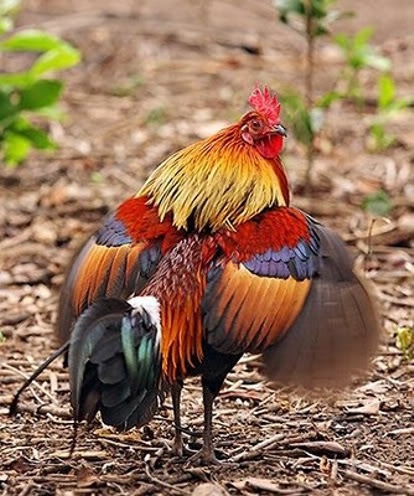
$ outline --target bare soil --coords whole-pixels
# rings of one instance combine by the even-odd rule
[[[414,366],[396,346],[396,328],[413,325],[414,291],[414,115],[410,108],[389,122],[389,131],[398,136],[395,145],[382,153],[369,152],[368,126],[373,112],[375,72],[362,73],[367,103],[360,112],[346,102],[334,106],[318,146],[312,194],[304,196],[305,153],[292,138],[288,140],[284,159],[292,185],[294,203],[342,233],[374,286],[387,338],[369,376],[341,395],[320,400],[282,389],[274,390],[261,377],[256,357],[246,357],[228,377],[214,411],[217,454],[228,462],[220,467],[193,467],[171,453],[173,430],[170,401],[148,427],[120,435],[97,422],[88,431],[82,427],[74,455],[69,458],[72,430],[67,374],[59,360],[23,396],[18,417],[8,418],[8,403],[23,380],[56,346],[53,331],[57,299],[65,268],[77,244],[98,225],[106,213],[134,192],[165,155],[219,128],[245,111],[245,99],[256,80],[266,82],[280,92],[303,83],[304,45],[297,36],[279,23],[270,1],[243,0],[209,1],[166,0],[144,1],[27,0],[18,25],[42,27],[65,37],[83,51],[83,63],[66,74],[67,82],[63,105],[68,119],[51,125],[51,132],[61,147],[47,156],[35,154],[18,170],[0,169],[0,329],[5,339],[0,345],[0,494],[9,495],[197,494],[202,495],[241,494],[337,495],[414,494]],[[356,16],[341,23],[340,28],[351,32],[365,25],[377,26],[375,38],[379,51],[391,58],[400,96],[412,96],[414,81],[413,0],[342,1],[339,6],[356,11]],[[184,397],[184,424],[195,436],[185,436],[191,450],[200,446],[202,407],[199,382],[189,380]],[[317,89],[322,91],[334,84],[341,62],[336,51],[321,42],[318,51]],[[365,196],[384,188],[394,205],[386,220],[373,220],[360,206]],[[25,57],[4,57],[0,62],[8,71],[28,62]]]

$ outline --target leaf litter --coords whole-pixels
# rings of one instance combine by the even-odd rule
[[[18,17],[20,26],[39,25],[66,37],[84,52],[84,65],[69,72],[64,101],[68,116],[67,122],[53,124],[52,132],[61,149],[47,156],[35,155],[19,170],[0,169],[0,359],[0,493],[5,495],[154,494],[190,494],[208,496],[235,494],[308,494],[325,495],[414,494],[414,416],[414,364],[396,341],[401,328],[413,329],[414,277],[414,155],[409,146],[414,117],[407,112],[396,124],[400,143],[380,156],[363,149],[367,126],[355,110],[344,108],[331,116],[316,165],[317,184],[311,196],[302,197],[305,154],[289,139],[284,160],[293,186],[294,202],[343,234],[375,288],[387,338],[369,376],[342,394],[320,400],[283,388],[276,390],[261,377],[258,357],[245,357],[228,377],[216,405],[214,422],[218,456],[226,460],[222,467],[188,467],[171,453],[173,424],[169,399],[149,426],[120,435],[96,421],[89,430],[81,428],[75,453],[69,458],[72,430],[67,373],[59,361],[43,372],[22,399],[18,416],[12,420],[6,415],[12,396],[22,382],[56,346],[53,333],[58,293],[65,268],[78,244],[100,223],[105,214],[136,190],[154,166],[169,153],[229,122],[245,110],[244,97],[258,78],[278,89],[297,83],[302,50],[278,23],[270,3],[255,3],[250,0],[194,3],[185,0],[152,2],[99,2],[99,8],[89,9],[80,0],[70,3],[38,0]],[[414,39],[398,32],[390,16],[381,13],[381,19],[357,19],[361,23],[389,22],[389,34],[383,44],[394,63],[399,92],[410,94],[413,80],[403,69],[414,53]],[[183,424],[194,434],[185,436],[189,449],[199,449],[202,407],[200,386],[197,379],[188,381],[183,400]],[[362,209],[363,200],[384,189],[392,204],[385,221]],[[335,69],[327,67],[327,79],[334,77]]]

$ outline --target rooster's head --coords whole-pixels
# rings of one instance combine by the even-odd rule
[[[248,101],[253,110],[244,115],[240,122],[241,136],[244,142],[255,147],[264,158],[273,159],[278,155],[283,145],[283,137],[287,136],[285,127],[281,124],[279,119],[280,111],[280,104],[276,96],[265,86],[261,89],[258,85],[251,93]]]

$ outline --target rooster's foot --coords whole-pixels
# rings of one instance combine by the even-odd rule
[[[184,455],[193,455],[194,451],[185,446],[183,442],[175,440],[172,446],[172,453],[178,457],[182,457]]]
[[[214,450],[205,448],[203,447],[202,449],[194,454],[186,461],[185,466],[187,467],[191,465],[223,465],[222,461],[218,460],[214,452]]]

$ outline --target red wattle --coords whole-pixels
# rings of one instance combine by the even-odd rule
[[[280,152],[283,146],[283,137],[278,134],[270,134],[255,142],[255,145],[260,154],[265,158],[272,159],[276,158]]]

